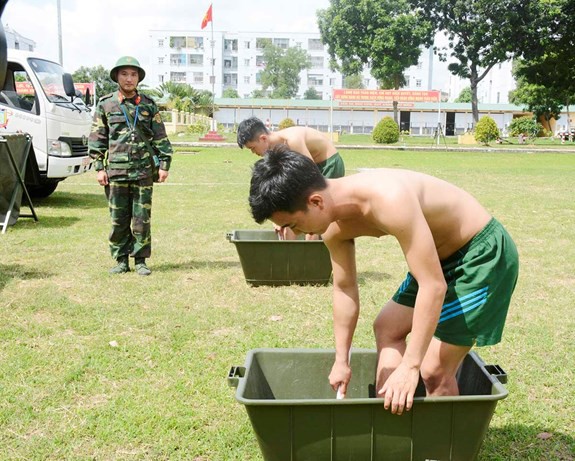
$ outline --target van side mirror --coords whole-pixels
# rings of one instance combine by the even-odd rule
[[[90,93],[90,89],[88,88],[86,88],[85,99],[85,105],[89,107],[90,106],[92,105],[92,98]]]
[[[68,73],[64,73],[63,76],[63,84],[64,90],[66,95],[72,98],[76,96],[76,91],[73,80],[72,75]]]

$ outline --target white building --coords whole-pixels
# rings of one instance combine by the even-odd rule
[[[275,45],[283,48],[298,47],[307,51],[311,58],[311,68],[301,71],[298,98],[302,98],[306,91],[313,87],[326,100],[330,100],[332,88],[343,88],[343,75],[329,69],[330,58],[318,32],[305,33],[295,32],[236,32],[214,31],[212,44],[212,32],[208,28],[202,31],[150,30],[150,57],[146,83],[152,88],[168,81],[188,83],[196,89],[214,91],[216,97],[220,97],[226,88],[234,88],[242,98],[249,98],[255,89],[261,90],[260,74],[264,67],[262,41],[269,38]],[[408,85],[403,89],[416,90],[439,90],[448,96],[452,102],[469,83],[454,76],[448,71],[446,62],[441,62],[431,49],[424,49],[417,64],[406,71]],[[493,68],[477,88],[479,101],[487,104],[508,103],[508,92],[516,86],[511,74],[511,63],[504,63]],[[377,83],[367,68],[362,75],[365,89],[377,89]]]
[[[34,51],[36,46],[36,42],[21,35],[14,30],[10,28],[7,23],[4,27],[6,37],[7,47],[13,49],[17,49],[27,51]]]

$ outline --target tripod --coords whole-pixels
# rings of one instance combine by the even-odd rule
[[[447,144],[445,136],[443,132],[442,125],[439,121],[436,128],[435,128],[433,136],[434,144],[439,146],[440,142],[440,138],[441,140],[442,138],[446,148],[447,150]]]

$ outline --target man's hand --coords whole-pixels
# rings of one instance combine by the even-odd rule
[[[384,407],[387,411],[391,406],[391,413],[401,415],[404,410],[408,411],[412,408],[414,395],[419,379],[419,368],[411,368],[401,362],[400,364],[388,378],[378,393],[384,397]]]
[[[97,173],[97,180],[98,182],[101,186],[105,186],[109,184],[108,176],[106,171],[104,170],[99,170]]]
[[[159,173],[158,182],[164,182],[167,180],[169,173],[169,171],[159,169]]]
[[[343,399],[347,392],[347,387],[351,378],[351,370],[350,366],[346,363],[340,362],[335,362],[332,368],[331,372],[329,376],[329,382],[335,392],[339,391]]]

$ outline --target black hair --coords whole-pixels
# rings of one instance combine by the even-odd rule
[[[237,142],[239,147],[243,149],[244,145],[248,142],[253,141],[257,138],[256,137],[262,134],[269,134],[269,131],[261,120],[256,117],[251,117],[244,120],[238,125],[237,134]]]
[[[291,150],[284,144],[279,144],[266,151],[265,156],[253,165],[250,187],[249,203],[251,208],[251,213],[255,221],[260,224],[271,217],[274,212],[283,211],[291,213],[306,210],[308,197],[312,192],[323,190],[327,187],[327,183],[316,164],[308,157]]]

